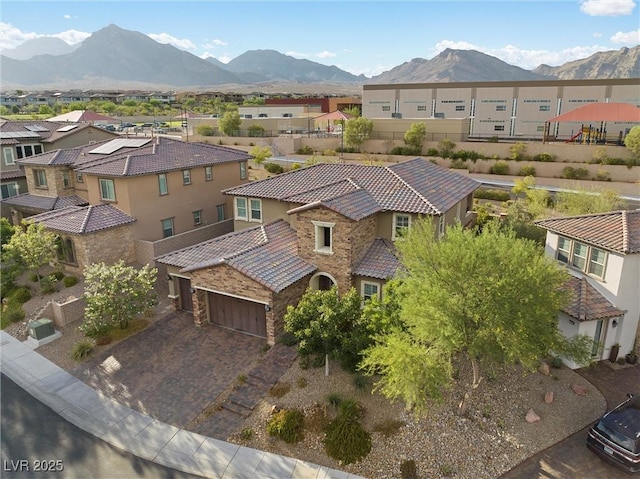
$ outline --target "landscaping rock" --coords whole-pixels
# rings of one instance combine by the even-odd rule
[[[533,409],[529,409],[529,410],[526,415],[525,419],[529,424],[534,423],[540,421],[540,416],[535,413]]]
[[[554,399],[554,393],[553,391],[549,391],[545,393],[544,397],[544,401],[546,404],[550,404],[553,403]]]
[[[588,395],[588,391],[586,387],[576,384],[572,384],[572,389],[574,393],[580,396],[584,396]]]
[[[546,376],[549,376],[550,374],[550,367],[548,363],[544,362],[543,361],[538,369],[538,370],[540,373]]]

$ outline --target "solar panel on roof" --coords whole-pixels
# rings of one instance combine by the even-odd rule
[[[151,141],[151,138],[143,139],[139,139],[121,138],[112,140],[88,152],[90,153],[101,154],[110,154],[122,148],[138,148],[146,144]]]
[[[71,125],[67,125],[60,128],[55,131],[59,132],[67,132],[74,129],[78,127],[78,125],[77,124],[73,124]]]
[[[42,126],[38,125],[26,125],[25,128],[30,131],[35,132],[45,132],[49,131],[48,129]]]
[[[27,132],[22,131],[24,132],[0,132],[0,139],[10,139],[31,138],[40,138],[40,135],[34,132],[26,131]]]

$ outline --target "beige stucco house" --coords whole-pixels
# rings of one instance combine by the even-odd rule
[[[574,295],[572,301],[559,315],[559,328],[568,338],[582,333],[593,338],[592,356],[594,360],[610,359],[612,346],[619,345],[618,357],[623,357],[640,346],[638,326],[640,319],[640,210],[627,211],[623,210],[606,213],[547,219],[536,223],[547,230],[546,253],[566,266],[572,277],[568,285]],[[568,363],[572,368],[578,365]]]
[[[263,337],[272,345],[282,328],[282,318],[289,304],[296,304],[307,288],[328,289],[335,285],[341,294],[354,286],[364,298],[381,295],[383,284],[395,275],[400,266],[393,243],[420,217],[432,217],[439,235],[443,235],[448,225],[458,222],[469,224],[473,219],[471,212],[474,191],[480,185],[475,180],[418,158],[388,167],[351,164],[320,164],[227,189],[224,193],[233,199],[234,233],[170,253],[157,258],[157,262],[166,265],[170,280],[170,293],[177,308],[192,311],[197,325],[208,322]]]
[[[251,157],[240,150],[200,143],[190,143],[162,137],[149,138],[118,138],[75,148],[55,150],[17,161],[25,170],[29,192],[6,200],[6,204],[12,208],[15,221],[26,217],[44,224],[60,235],[64,244],[70,239],[77,254],[67,256],[66,262],[70,268],[81,269],[87,264],[111,257],[113,261],[121,258],[131,258],[135,240],[155,241],[216,223],[227,218],[231,209],[231,200],[220,191],[247,181],[247,160]],[[103,243],[103,249],[88,246],[89,241],[95,247],[96,242]],[[109,235],[115,235],[113,242],[102,240]],[[91,220],[95,222],[96,227],[86,229]],[[87,224],[83,225],[77,218],[85,218]],[[92,235],[101,236],[100,240],[94,240]]]

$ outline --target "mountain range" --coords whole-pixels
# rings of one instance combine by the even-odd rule
[[[528,80],[633,78],[640,77],[640,46],[600,53],[556,67],[541,65],[533,70],[522,69],[479,51],[447,49],[431,59],[415,58],[369,79],[362,75],[356,76],[335,66],[328,66],[304,59],[297,59],[272,50],[249,50],[225,64],[213,58],[204,59],[166,44],[158,43],[142,33],[123,29],[115,25],[110,25],[94,33],[78,45],[70,46],[61,40],[48,37],[29,41],[17,48],[0,52],[0,82],[4,91],[15,89],[37,90],[46,89],[151,89],[182,90],[195,89],[283,91],[283,86],[298,91],[308,90],[318,92],[321,87],[324,93],[360,93],[362,84],[436,82],[519,81]]]

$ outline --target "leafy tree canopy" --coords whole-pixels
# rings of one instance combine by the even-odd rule
[[[40,267],[54,261],[56,248],[56,235],[47,230],[42,224],[27,221],[23,221],[21,227],[15,228],[13,234],[8,242],[2,246],[3,250],[13,255],[21,260],[27,268],[33,270],[37,273]]]
[[[426,124],[423,122],[417,122],[411,124],[409,128],[404,135],[404,143],[409,146],[416,151],[416,155],[420,153],[422,149],[423,143],[426,137]]]
[[[349,145],[359,148],[364,142],[368,140],[373,129],[373,123],[370,119],[362,117],[349,119],[346,123],[344,131],[344,141]]]
[[[626,136],[624,141],[625,147],[633,153],[636,158],[640,158],[640,126],[634,126]]]
[[[237,110],[227,110],[221,118],[220,118],[218,123],[220,130],[228,136],[236,136],[240,128],[242,121],[239,114]]]

